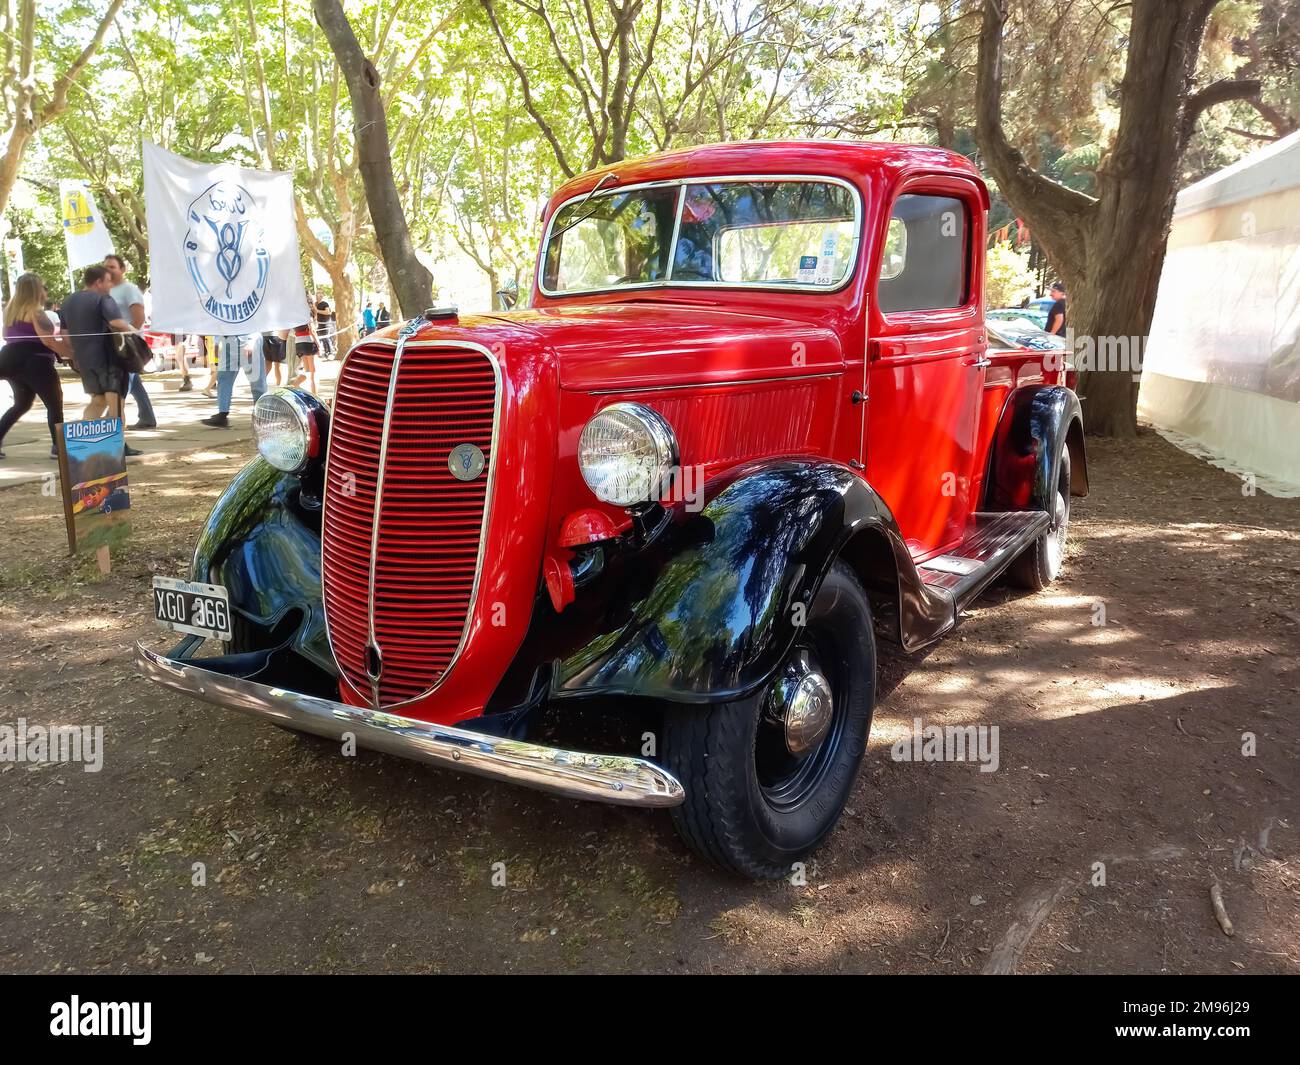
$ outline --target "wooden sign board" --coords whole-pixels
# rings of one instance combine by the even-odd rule
[[[101,570],[107,571],[107,553],[109,548],[122,542],[130,533],[130,504],[126,467],[123,419],[113,418],[72,421],[58,425],[59,469],[70,553],[93,550],[99,557]]]

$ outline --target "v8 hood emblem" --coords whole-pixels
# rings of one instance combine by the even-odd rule
[[[483,471],[485,467],[485,457],[481,449],[474,444],[464,443],[453,448],[448,456],[448,467],[453,476],[462,481],[469,481],[478,477]]]

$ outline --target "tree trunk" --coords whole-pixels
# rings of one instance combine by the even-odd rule
[[[1126,67],[1121,89],[1121,116],[1113,147],[1097,171],[1098,201],[1085,237],[1085,265],[1070,305],[1075,333],[1093,346],[1094,366],[1081,366],[1080,389],[1084,397],[1084,426],[1091,434],[1135,437],[1140,350],[1149,334],[1177,189],[1178,168],[1184,145],[1184,119],[1204,29],[1212,4],[1204,1],[1169,3],[1164,0],[1137,0],[1133,7]]]
[[[363,53],[339,0],[313,0],[315,15],[346,78],[353,109],[357,158],[365,188],[369,210],[393,295],[403,317],[409,318],[421,314],[432,302],[432,277],[416,254],[392,170],[389,134],[381,95],[379,72]]]
[[[1190,93],[1206,23],[1217,0],[1132,0],[1126,69],[1121,88],[1121,117],[1114,144],[1098,169],[1098,197],[1094,200],[1037,174],[1005,137],[1001,122],[1001,41],[1008,0],[985,0],[980,38],[977,92],[977,138],[989,169],[1012,208],[1029,223],[1067,287],[1068,324],[1074,337],[1086,431],[1094,434],[1127,437],[1136,435],[1136,402],[1142,350],[1151,324],[1177,189],[1178,165],[1197,118],[1207,106],[1258,93],[1258,82],[1227,81]]]
[[[346,261],[337,261],[330,264],[329,273],[334,299],[335,322],[334,327],[336,333],[334,340],[337,358],[342,359],[358,339],[356,290],[346,271]]]
[[[9,197],[16,182],[27,144],[30,140],[34,124],[28,125],[23,119],[19,119],[12,128],[3,154],[0,158],[0,213],[6,208]]]
[[[1154,217],[1139,226],[1093,239],[1110,241],[1109,245],[1088,256],[1082,274],[1067,291],[1068,320],[1076,364],[1080,370],[1078,387],[1082,402],[1085,429],[1089,434],[1127,438],[1137,435],[1136,406],[1142,356],[1152,317],[1165,249],[1167,224]]]

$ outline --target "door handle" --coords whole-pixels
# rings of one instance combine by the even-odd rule
[[[981,358],[970,365],[975,368],[986,367],[991,365],[991,359],[985,358]]]

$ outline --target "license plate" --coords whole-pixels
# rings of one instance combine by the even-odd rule
[[[225,588],[215,585],[155,576],[152,580],[156,620],[170,629],[191,635],[229,641],[232,637],[228,594]]]

